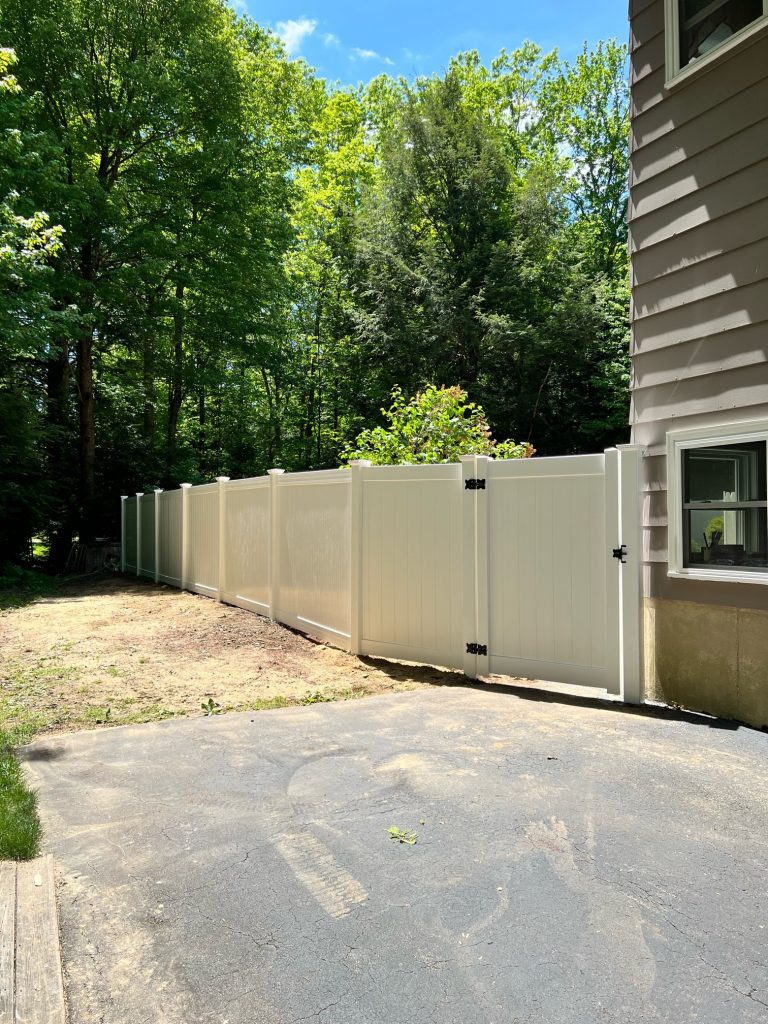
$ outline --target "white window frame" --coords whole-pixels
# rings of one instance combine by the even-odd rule
[[[763,571],[741,572],[729,569],[698,568],[684,565],[683,538],[682,455],[685,449],[720,446],[759,441],[766,441],[766,457],[768,461],[768,420],[743,423],[685,429],[667,432],[668,555],[668,576],[692,580],[761,584],[768,584],[768,567]]]
[[[708,68],[756,36],[768,32],[768,0],[763,0],[763,15],[754,22],[735,33],[724,42],[716,46],[707,54],[681,68],[679,64],[680,45],[679,36],[679,0],[665,0],[666,85],[670,86],[683,82],[703,69]]]

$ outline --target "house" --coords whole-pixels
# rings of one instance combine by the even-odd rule
[[[762,726],[768,725],[768,220],[768,0],[630,0],[632,101],[630,234],[633,296],[631,441],[641,447],[645,629],[645,696]]]

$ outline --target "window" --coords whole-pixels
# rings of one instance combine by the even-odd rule
[[[669,80],[683,72],[704,63],[709,63],[709,58],[717,53],[731,48],[737,41],[768,22],[768,0],[666,0],[667,50],[667,76]]]
[[[767,424],[763,430],[722,437],[722,429],[676,432],[668,434],[669,500],[669,574],[690,577],[745,580],[752,582],[768,582],[768,431]]]

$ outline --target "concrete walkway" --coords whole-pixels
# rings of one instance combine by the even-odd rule
[[[63,873],[60,906],[71,1024],[300,1024],[646,1024],[756,1024],[768,1018],[768,735],[703,718],[662,716],[472,688],[441,689],[358,701],[83,733],[30,746],[26,763],[39,790],[47,843]],[[413,846],[394,843],[386,830],[392,826],[419,833]]]

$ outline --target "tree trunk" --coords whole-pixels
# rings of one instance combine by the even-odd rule
[[[95,470],[96,462],[95,439],[95,399],[93,387],[93,332],[89,329],[80,334],[77,347],[77,377],[79,397],[80,429],[80,522],[79,527],[80,541],[87,544],[93,541],[96,533],[97,523]]]
[[[77,378],[79,409],[79,459],[80,463],[79,486],[80,515],[79,520],[79,538],[82,543],[92,543],[96,532],[95,433],[95,399],[93,383],[93,353],[95,310],[93,289],[96,264],[96,244],[90,240],[83,245],[80,255],[80,275],[85,286],[81,302],[85,324],[78,337],[77,350]]]
[[[143,380],[144,400],[143,423],[143,435],[147,445],[147,452],[151,451],[154,443],[155,429],[155,402],[156,398],[155,381],[155,351],[152,337],[148,334],[143,339]]]
[[[66,339],[58,339],[53,342],[47,365],[46,393],[46,437],[48,473],[51,484],[51,507],[50,512],[51,528],[48,570],[55,573],[63,571],[71,547],[73,536],[73,510],[71,476],[71,456],[69,430],[69,347]]]
[[[179,417],[183,398],[183,368],[184,312],[183,308],[184,292],[184,285],[178,282],[175,289],[175,295],[177,307],[173,317],[174,328],[173,333],[173,366],[169,396],[169,407],[167,437],[167,462],[169,470],[173,463],[176,449]]]

